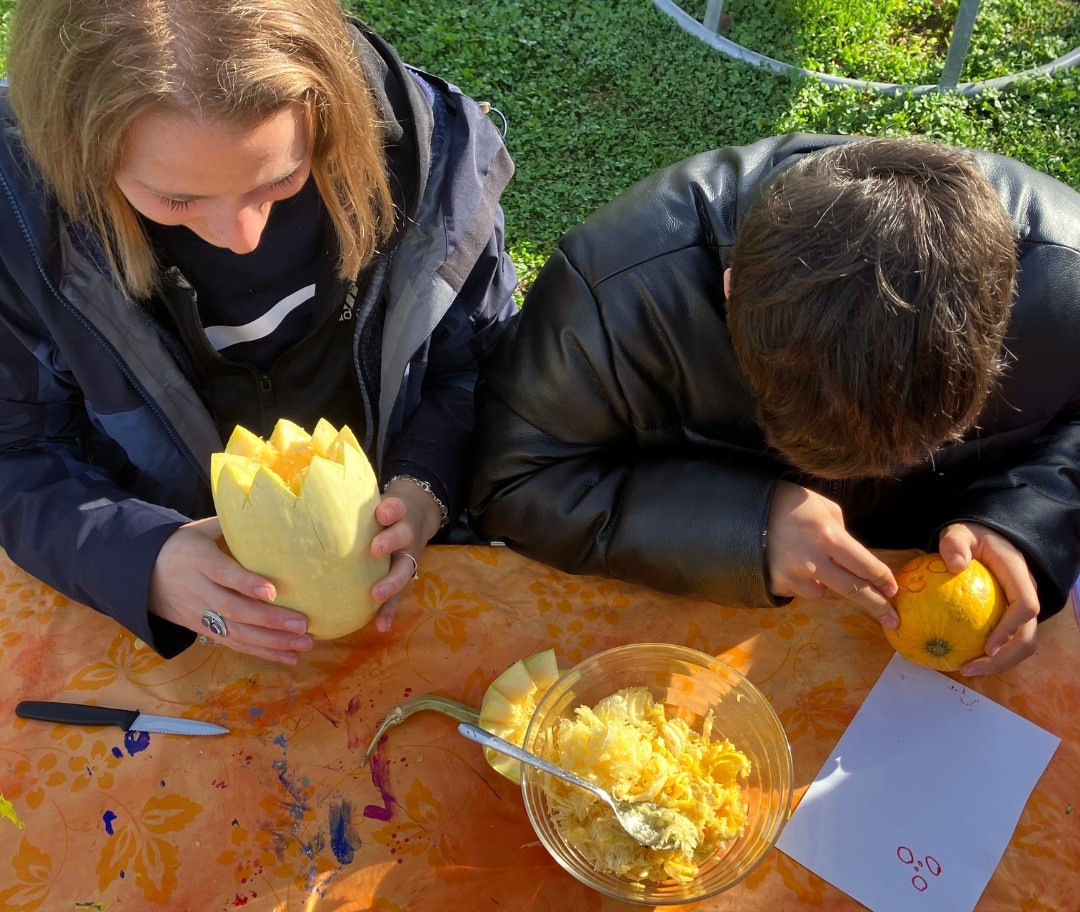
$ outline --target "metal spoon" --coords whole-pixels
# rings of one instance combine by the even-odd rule
[[[588,790],[608,805],[623,828],[635,841],[649,848],[673,849],[683,842],[691,852],[696,846],[696,828],[689,818],[674,810],[649,802],[637,802],[617,799],[604,789],[471,723],[461,722],[457,728],[462,735],[486,747],[509,756],[567,782]],[[687,835],[680,838],[680,832]]]

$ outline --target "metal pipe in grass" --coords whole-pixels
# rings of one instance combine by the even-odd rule
[[[1064,55],[1043,65],[1001,77],[949,86],[940,84],[926,85],[907,85],[856,79],[821,73],[779,61],[751,50],[707,29],[672,0],[653,0],[654,6],[673,19],[681,28],[729,57],[785,75],[810,77],[830,85],[875,91],[885,94],[905,94],[920,95],[935,92],[955,92],[969,97],[989,89],[1001,89],[1013,84],[1053,76],[1057,71],[1070,68],[1080,63],[1080,47],[1075,48]]]

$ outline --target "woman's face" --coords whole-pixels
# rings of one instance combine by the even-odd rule
[[[210,244],[244,254],[256,249],[273,203],[297,193],[310,175],[312,141],[308,113],[302,105],[293,103],[253,128],[239,128],[217,122],[167,115],[145,115],[134,122],[113,179],[133,208],[150,220],[165,225],[183,225]]]

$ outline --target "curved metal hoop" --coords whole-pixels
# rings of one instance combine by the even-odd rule
[[[711,31],[687,13],[673,0],[653,0],[654,6],[675,20],[681,28],[727,56],[783,74],[813,77],[826,84],[876,91],[886,94],[910,93],[916,95],[950,91],[969,96],[975,95],[987,89],[1003,88],[1014,83],[1051,76],[1057,71],[1070,68],[1080,63],[1080,46],[1047,64],[1006,76],[975,82],[960,83],[954,86],[932,85],[908,85],[861,80],[821,73],[792,65],[760,54]]]

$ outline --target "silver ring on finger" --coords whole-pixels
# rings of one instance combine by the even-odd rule
[[[419,578],[418,569],[418,561],[412,554],[403,550],[393,552],[393,556],[403,556],[407,558],[412,562],[413,568],[412,579],[415,580]]]
[[[202,614],[201,621],[203,626],[209,629],[211,633],[224,638],[228,636],[228,629],[225,621],[222,616],[211,610],[207,610]]]

